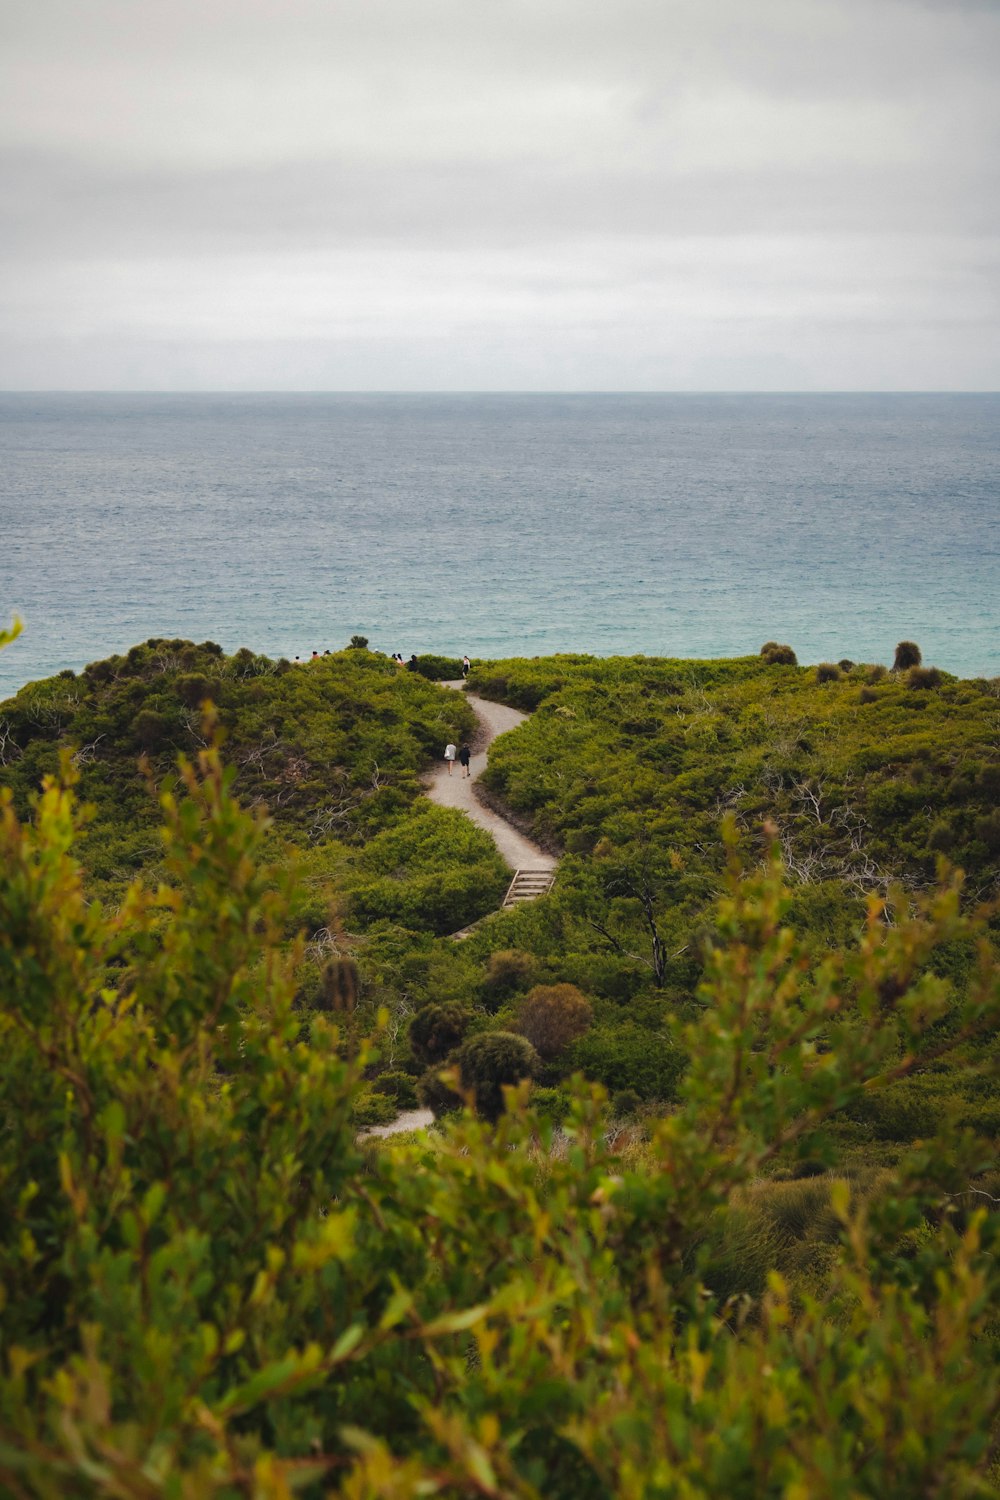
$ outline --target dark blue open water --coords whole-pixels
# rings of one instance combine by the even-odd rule
[[[1000,395],[531,395],[461,396],[0,394],[0,618],[21,612],[26,634],[0,658],[0,698],[30,679],[91,661],[156,634],[212,640],[287,656],[343,646],[358,631],[377,649],[478,655],[541,654],[564,650],[706,656],[754,653],[768,637],[790,642],[803,662],[843,658],[889,661],[899,638],[916,639],[927,661],[966,676],[1000,674]]]

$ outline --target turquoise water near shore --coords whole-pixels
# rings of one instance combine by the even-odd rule
[[[579,651],[711,657],[755,652],[766,638],[790,642],[803,662],[843,658],[888,661],[899,638],[917,639],[927,661],[966,676],[1000,674],[1000,395],[160,395],[0,394],[0,617],[21,613],[26,634],[0,658],[0,698],[27,681],[119,651],[150,636],[186,636],[288,656],[341,647],[358,631],[377,649],[485,656]]]

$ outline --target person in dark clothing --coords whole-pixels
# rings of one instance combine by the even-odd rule
[[[462,661],[462,674],[463,678],[467,678],[471,667],[471,662],[468,656],[464,655]]]
[[[466,778],[471,776],[470,766],[471,754],[470,748],[467,744],[463,743],[458,754],[458,759],[463,769],[463,774]]]
[[[406,666],[410,671],[417,671],[418,667],[418,662],[416,654],[411,654],[411,658],[407,661]]]

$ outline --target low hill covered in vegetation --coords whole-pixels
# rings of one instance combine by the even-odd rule
[[[776,656],[717,663],[569,657],[478,664],[471,686],[533,713],[491,750],[487,792],[563,855],[555,891],[526,908],[496,913],[507,876],[485,834],[420,797],[420,775],[473,721],[462,698],[359,648],[300,667],[159,639],[108,662],[28,687],[0,709],[0,912],[0,1483],[16,1496],[531,1496],[996,1494],[998,1232],[997,734],[997,685],[842,667],[821,675]],[[417,1089],[450,1124],[418,1140],[359,1146],[357,1127],[415,1099]]]

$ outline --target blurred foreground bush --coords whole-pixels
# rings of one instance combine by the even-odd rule
[[[534,1115],[516,1089],[496,1126],[464,1114],[432,1142],[360,1153],[352,1117],[366,1062],[320,1014],[303,1042],[293,1008],[295,955],[280,948],[290,895],[286,874],[263,863],[265,822],[236,808],[214,749],[184,771],[185,801],[162,795],[165,886],[131,886],[114,912],[86,902],[72,846],[81,823],[68,778],[48,781],[28,827],[0,802],[0,1285],[0,1490],[12,1496],[287,1500],[287,1496],[675,1496],[968,1495],[989,1493],[998,1412],[996,1196],[974,1191],[992,1148],[960,1131],[912,1151],[856,1213],[844,1179],[763,1199],[757,1185],[777,1163],[829,1161],[828,1123],[881,1087],[971,1048],[1000,1018],[997,971],[979,918],[960,914],[956,882],[887,923],[876,899],[857,949],[811,953],[784,925],[790,901],[775,854],[747,877],[732,850],[698,1009],[675,1040],[688,1062],[673,1115],[651,1126],[643,1170],[607,1149],[600,1096],[580,1088],[556,1144],[551,1109]],[[521,1058],[482,1057],[466,1041],[467,1085],[523,1074],[531,1050],[521,1037],[504,1040]],[[941,946],[962,942],[979,956],[961,1003],[931,962]],[[773,1268],[780,1247],[806,1236],[811,1284],[796,1291]]]

